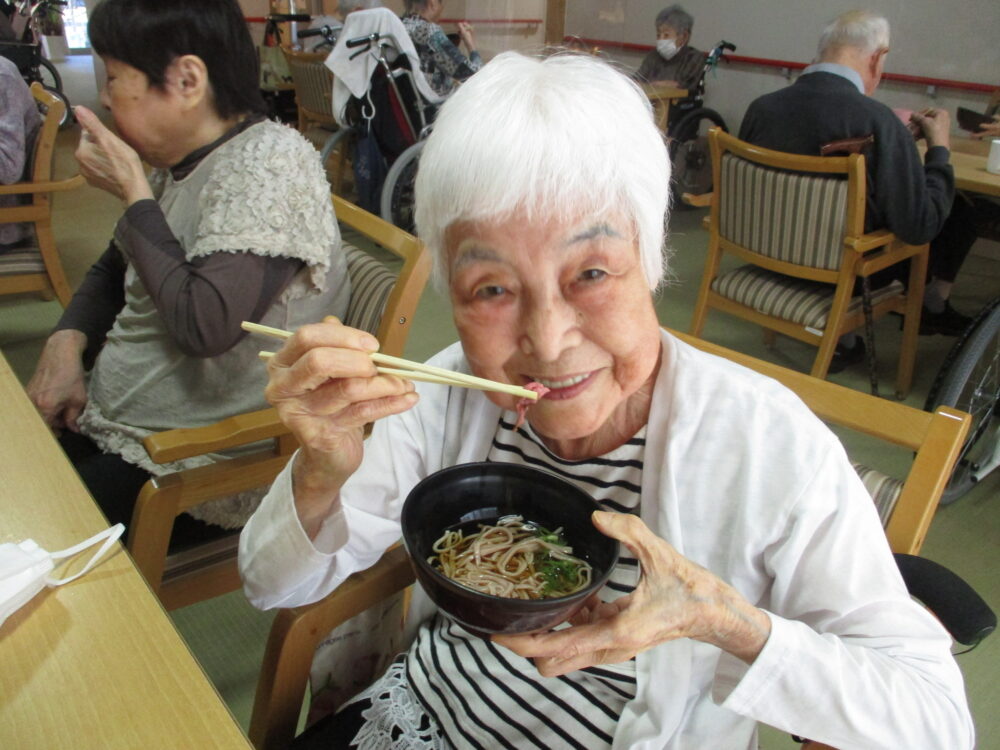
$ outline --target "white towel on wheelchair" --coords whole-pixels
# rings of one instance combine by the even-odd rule
[[[417,90],[427,103],[439,103],[444,99],[435,93],[420,70],[420,60],[415,48],[401,20],[389,9],[380,7],[350,13],[346,18],[337,43],[324,63],[334,74],[333,107],[335,116],[341,125],[348,125],[344,119],[344,111],[351,97],[363,97],[369,88],[371,78],[378,66],[378,48],[374,43],[369,50],[356,54],[365,47],[347,47],[347,41],[376,34],[380,35],[378,44],[384,46],[387,59],[391,63],[401,54],[408,58]]]

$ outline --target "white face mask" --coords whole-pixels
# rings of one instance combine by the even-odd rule
[[[679,50],[674,39],[658,39],[656,42],[656,48],[658,53],[666,60],[670,60],[676,55]]]
[[[9,543],[0,544],[0,626],[12,614],[29,601],[46,586],[54,587],[73,581],[89,571],[123,533],[124,525],[119,523],[74,546],[61,551],[50,553],[39,546],[34,540],[28,539],[17,544]],[[104,543],[82,570],[71,576],[61,579],[52,578],[47,574],[55,568],[55,560],[70,557],[103,540]]]

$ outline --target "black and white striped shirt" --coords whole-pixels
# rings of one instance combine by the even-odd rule
[[[531,661],[470,633],[440,613],[421,629],[405,660],[406,682],[427,713],[434,716],[447,742],[458,748],[576,748],[583,750],[610,746],[624,704],[636,695],[635,661],[589,668],[556,678],[542,678]],[[576,485],[598,500],[605,510],[638,513],[646,428],[625,444],[603,456],[583,461],[566,461],[549,452],[527,425],[515,432],[512,422],[501,419],[487,460],[526,464],[552,473]],[[639,580],[639,562],[623,547],[619,563],[598,596],[607,602],[633,590]]]

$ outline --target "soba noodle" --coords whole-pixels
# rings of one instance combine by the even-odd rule
[[[551,532],[524,521],[523,516],[508,516],[499,519],[495,525],[480,524],[478,533],[466,535],[460,530],[447,530],[433,545],[434,554],[428,557],[428,562],[447,577],[472,590],[507,598],[538,599],[565,596],[584,588],[591,580],[592,569],[588,563],[570,554],[572,550],[561,537],[561,529]]]

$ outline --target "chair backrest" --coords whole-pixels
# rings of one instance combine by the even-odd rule
[[[65,110],[65,103],[42,87],[40,83],[36,82],[31,85],[31,92],[44,116],[43,122],[35,136],[28,172],[31,182],[42,182],[51,180],[53,172],[53,157],[56,138]],[[49,195],[36,193],[36,200],[41,196],[48,201]]]
[[[676,331],[670,333],[700,349],[734,361],[780,381],[796,393],[815,414],[827,422],[881,439],[916,453],[905,481],[870,479],[865,484],[874,497],[891,489],[892,483],[903,485],[897,499],[879,507],[892,551],[917,554],[968,429],[969,415],[944,407],[933,414],[856,391],[766,362]],[[295,732],[316,646],[333,628],[411,585],[415,579],[404,548],[400,545],[390,548],[374,566],[354,575],[324,599],[313,604],[278,611],[270,631],[256,693],[249,735],[257,750],[275,750],[288,746]]]
[[[352,295],[346,319],[356,326],[372,332],[380,340],[382,352],[394,356],[403,356],[403,351],[415,310],[430,273],[430,258],[422,243],[412,235],[334,194],[332,199],[338,219],[367,237],[403,261],[398,274],[394,274],[378,260],[356,248],[348,247],[348,264],[352,282]]]
[[[845,238],[863,234],[865,190],[864,157],[858,154],[842,157],[797,156],[756,147],[715,128],[709,134],[718,201],[714,201],[710,223],[714,223],[721,241],[732,247],[786,264],[834,271],[840,269]]]
[[[855,390],[740,353],[687,334],[671,330],[673,335],[699,349],[724,357],[775,379],[794,391],[815,414],[826,423],[881,440],[916,453],[905,480],[889,477],[864,466],[854,464],[878,509],[893,552],[911,554],[919,552],[972,420],[966,413],[945,406],[932,413]]]
[[[324,64],[326,54],[296,51],[283,49],[292,76],[297,105],[312,116],[326,119],[331,123],[335,123],[332,104],[333,74]]]

